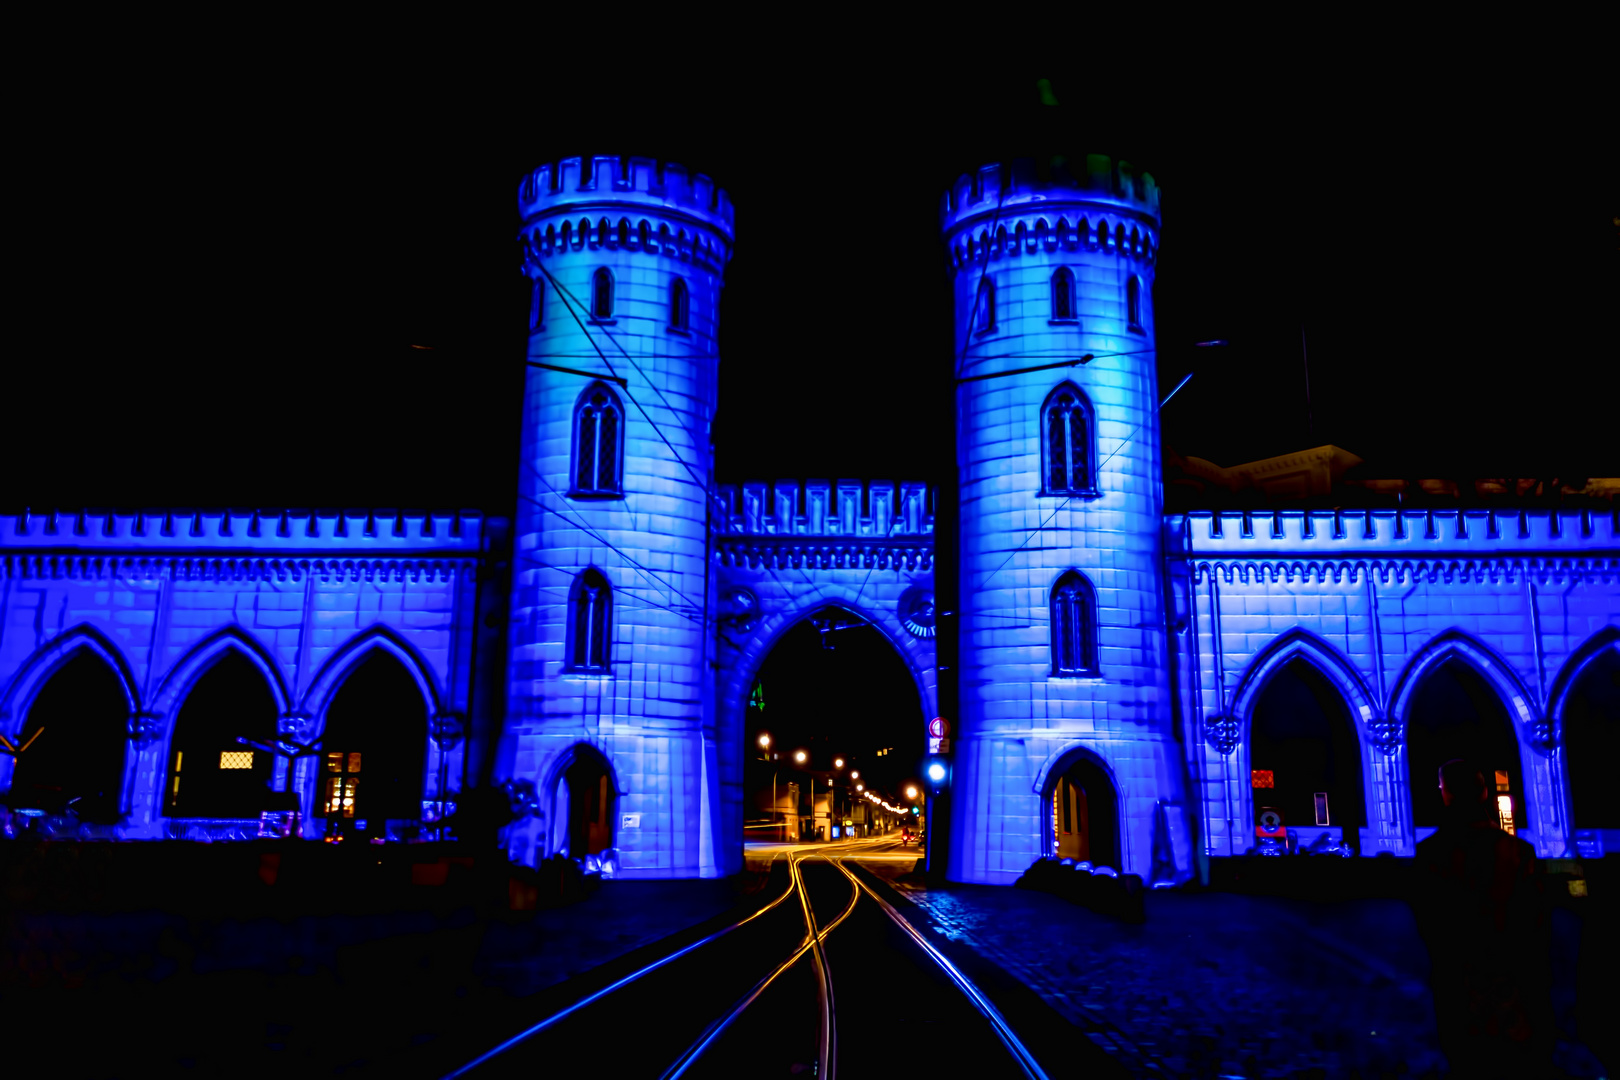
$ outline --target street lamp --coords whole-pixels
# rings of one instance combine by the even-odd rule
[[[835,769],[842,769],[845,763],[843,758],[840,757],[835,759],[834,763]]]
[[[918,794],[918,789],[914,786],[908,786],[905,791],[906,797],[913,800],[917,798]]]
[[[796,763],[803,764],[807,759],[807,753],[803,750],[797,750],[794,755],[794,759]]]
[[[856,770],[852,770],[850,775],[852,780],[858,780],[860,773]]]
[[[758,745],[762,748],[768,749],[771,744],[771,736],[767,733],[761,733],[758,739]]]

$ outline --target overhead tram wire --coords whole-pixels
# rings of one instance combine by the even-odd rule
[[[648,412],[635,398],[625,382],[624,390],[676,459],[698,483],[712,509],[717,506],[722,512],[717,515],[726,525],[725,531],[729,532],[729,509],[719,502],[717,495],[703,482],[699,481],[695,472],[679,455]],[[564,297],[565,306],[595,352],[613,375],[617,377],[617,372],[574,309],[576,305],[583,309],[584,305],[544,267],[539,267],[558,294]],[[649,386],[672,414],[678,414],[654,381],[648,378],[632,356],[612,334],[603,331],[607,338],[636,372]],[[762,561],[762,566],[779,585],[785,585],[768,562]],[[701,358],[718,360],[718,352],[698,355]],[[801,568],[807,584],[813,584],[813,579]]]
[[[673,585],[657,577],[655,573],[645,567],[631,556],[615,545],[582,521],[577,523],[562,512],[549,507],[539,500],[520,493],[520,497],[534,504],[537,508],[560,518],[570,526],[578,529],[594,540],[613,551],[644,576],[650,583],[662,587],[680,598],[695,609],[697,606],[683,593]],[[535,476],[550,490],[560,498],[565,498],[535,469]]]
[[[1013,549],[996,569],[974,588],[975,594],[983,591],[989,583],[1019,551],[1023,550],[1074,497],[1071,495],[1058,504],[1025,540],[1017,547]],[[1096,471],[1099,477],[1107,463],[1123,449],[1148,422],[1146,417],[1125,437],[1111,454],[1098,466]],[[1193,376],[1190,371],[1161,402],[1155,413],[1163,409],[1168,402]]]
[[[615,594],[622,592],[631,593],[632,606],[639,608],[663,610],[694,622],[699,622],[701,617],[690,612],[632,595],[647,588],[628,585],[615,590]],[[533,566],[560,571],[572,575],[576,570],[545,562],[527,555],[518,556],[520,561]],[[555,586],[535,586],[539,591],[567,596],[568,590]]]

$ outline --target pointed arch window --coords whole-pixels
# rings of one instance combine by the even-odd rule
[[[569,669],[578,672],[608,672],[610,660],[610,638],[612,626],[612,592],[606,578],[594,568],[588,568],[575,579],[571,592]]]
[[[529,332],[533,333],[540,329],[543,323],[544,279],[538,277],[532,282],[531,299],[531,309],[529,321]]]
[[[576,408],[575,427],[574,495],[613,496],[622,495],[622,431],[624,412],[617,396],[603,384],[595,383],[583,393]]]
[[[611,318],[613,313],[613,299],[614,283],[611,273],[605,268],[598,268],[593,275],[592,294],[592,317],[600,319]]]
[[[976,306],[977,318],[976,332],[982,334],[987,333],[995,329],[995,288],[992,280],[987,276],[980,281]]]
[[[1043,442],[1043,495],[1087,495],[1095,493],[1092,463],[1092,426],[1089,404],[1082,393],[1072,384],[1066,383],[1052,392],[1044,406],[1042,420]]]
[[[689,298],[688,289],[683,279],[678,277],[674,279],[671,292],[670,323],[671,328],[683,330],[688,329],[688,302]]]
[[[1051,278],[1052,302],[1052,319],[1057,320],[1075,320],[1074,291],[1073,273],[1065,267],[1059,267]]]
[[[1051,592],[1051,623],[1052,675],[1060,677],[1097,675],[1095,594],[1089,581],[1076,570],[1070,570],[1058,579]]]
[[[1140,332],[1142,328],[1141,309],[1141,297],[1140,278],[1135,275],[1130,275],[1127,280],[1126,287],[1126,296],[1127,318],[1129,329]]]

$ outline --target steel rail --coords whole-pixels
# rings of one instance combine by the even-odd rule
[[[790,884],[783,894],[750,915],[710,934],[617,980],[608,986],[549,1016],[446,1075],[442,1080],[456,1080],[511,1048],[554,1025],[565,1018],[705,945],[713,942],[772,910],[796,892],[796,872],[790,855]]]
[[[790,956],[739,1000],[725,1015],[715,1021],[694,1044],[688,1048],[659,1080],[672,1080],[683,1075],[721,1034],[759,997],[772,982],[787,971],[852,913],[860,897],[860,890],[852,887],[850,903],[836,919],[818,931],[812,930]],[[828,1037],[831,1033],[830,983],[825,987],[829,995],[822,999],[825,1020],[818,1049],[820,1075],[831,1077],[837,1061],[827,1056],[835,1051],[835,1041]],[[794,852],[789,852],[790,869],[796,888],[803,889],[802,878],[798,873],[797,863],[804,858],[794,859]],[[807,890],[800,896],[808,906]],[[813,927],[813,922],[807,920],[807,927]]]
[[[839,857],[828,860],[881,907],[891,920],[916,942],[930,958],[934,960],[981,1014],[987,1018],[996,1034],[1031,1080],[1050,1080],[1033,1055],[1012,1030],[1008,1022],[975,984],[929,942],[906,918],[843,865],[843,858]]]

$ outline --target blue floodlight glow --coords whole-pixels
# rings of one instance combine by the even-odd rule
[[[24,798],[44,687],[92,664],[113,688],[107,760],[129,839],[257,837],[258,819],[179,815],[186,795],[176,732],[191,687],[227,653],[249,663],[273,705],[260,732],[217,732],[277,758],[270,786],[297,798],[303,838],[322,839],[322,757],[330,704],[366,657],[384,651],[407,671],[428,715],[408,749],[424,765],[415,827],[452,815],[465,787],[521,785],[525,811],[505,832],[508,855],[525,864],[572,853],[609,878],[722,876],[742,870],[748,704],[767,655],[789,626],[832,608],[884,635],[915,679],[924,722],[940,713],[942,678],[961,689],[947,756],[927,761],[927,782],[953,785],[948,873],[954,881],[1011,884],[1038,858],[1056,856],[1163,885],[1186,882],[1204,860],[1256,851],[1253,774],[1276,772],[1253,730],[1262,699],[1291,664],[1316,672],[1339,708],[1348,779],[1322,811],[1286,823],[1296,850],[1411,856],[1436,795],[1407,730],[1426,679],[1445,666],[1464,668],[1494,702],[1516,833],[1547,859],[1620,850],[1620,833],[1578,822],[1564,721],[1583,679],[1620,646],[1620,519],[1613,510],[1413,508],[1164,512],[1159,411],[1189,384],[1190,373],[1163,395],[1154,295],[1160,225],[1158,184],[1127,163],[1094,155],[1040,177],[1027,161],[963,176],[944,197],[941,226],[952,274],[959,475],[955,611],[934,613],[934,490],[925,482],[790,480],[713,486],[709,433],[719,398],[718,307],[736,230],[730,198],[708,178],[642,158],[570,158],[541,167],[520,188],[522,263],[532,297],[516,517],[509,521],[470,512],[184,510],[22,513],[0,519],[0,575],[10,633],[0,635],[0,792]],[[1267,482],[1317,492],[1352,456],[1327,446],[1268,461]],[[957,670],[936,665],[936,620],[956,619]],[[1061,822],[1072,791],[1086,793],[1085,843]],[[501,669],[506,684],[475,698],[471,672]],[[491,563],[511,559],[510,592],[490,595]],[[599,797],[589,831],[570,814],[587,790]]]

